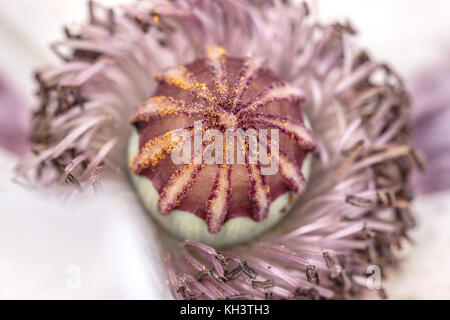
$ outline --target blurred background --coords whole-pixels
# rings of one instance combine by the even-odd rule
[[[155,232],[142,214],[124,215],[111,203],[77,210],[58,208],[40,199],[31,199],[29,194],[24,195],[12,181],[13,169],[18,156],[26,150],[24,142],[28,128],[28,114],[20,110],[28,110],[33,106],[35,86],[33,76],[34,69],[60,62],[49,50],[49,43],[62,37],[62,26],[84,22],[87,14],[86,0],[3,0],[0,14],[0,298],[60,298],[67,299],[88,298],[139,299],[168,297],[152,245]],[[350,20],[359,32],[358,41],[379,60],[388,61],[405,79],[414,94],[423,83],[423,79],[449,83],[450,25],[450,0],[425,1],[421,0],[318,0],[311,2],[321,20]],[[419,225],[411,235],[415,242],[404,254],[404,262],[399,268],[389,271],[383,285],[393,299],[450,299],[450,231],[450,193],[442,191],[431,195],[419,197],[414,206]],[[109,6],[132,0],[97,0]],[[443,89],[449,103],[450,88]],[[26,209],[26,203],[34,203],[32,211]],[[5,105],[16,105],[15,110],[7,110]]]

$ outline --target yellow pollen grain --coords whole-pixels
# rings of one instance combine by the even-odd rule
[[[213,57],[215,57],[226,56],[227,54],[226,50],[222,47],[218,46],[206,46],[205,50],[208,56]]]
[[[147,142],[141,149],[138,155],[131,158],[130,163],[131,168],[135,174],[139,174],[146,167],[151,166],[153,167],[157,165],[161,159],[165,158],[165,154],[169,153],[173,148],[179,141],[172,141],[172,132],[169,131],[163,135],[156,138]],[[154,149],[158,144],[159,148]]]

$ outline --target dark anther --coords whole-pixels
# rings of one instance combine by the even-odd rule
[[[318,284],[320,283],[319,273],[315,266],[311,265],[309,265],[308,267],[307,265],[306,272],[307,280],[310,282]]]
[[[337,256],[340,266],[341,264],[342,269],[346,269],[346,265],[347,263],[345,255],[341,254],[338,254]]]
[[[73,60],[80,60],[89,62],[93,63],[94,62],[100,57],[102,56],[102,54],[98,52],[89,50],[84,50],[78,49],[73,52]]]
[[[240,263],[239,266],[245,274],[249,277],[253,279],[255,279],[257,275],[256,271],[255,271],[251,268],[248,266],[247,262],[243,261],[245,262]]]
[[[65,36],[69,39],[80,39],[82,38],[80,34],[75,34],[68,28],[70,27],[65,26],[63,29]]]
[[[207,270],[200,271],[196,276],[196,280],[198,281],[202,281],[205,276],[211,280],[217,283],[222,283],[228,281],[227,277],[225,276],[221,276],[215,272],[211,270],[205,269]]]
[[[64,172],[64,169],[66,165],[61,158],[56,158],[51,160],[52,165],[61,173]]]
[[[222,253],[218,251],[216,254],[215,258],[223,264],[221,265],[227,266],[229,262],[229,259]]]
[[[239,266],[237,267],[231,271],[225,270],[224,275],[226,279],[226,281],[231,281],[237,279],[242,273],[243,272],[242,270]]]
[[[300,300],[307,300],[308,298],[308,291],[302,288],[297,288],[294,293],[293,298],[293,299]]]
[[[405,226],[406,230],[407,229],[413,228],[416,224],[416,222],[414,218],[409,210],[396,210],[396,214],[398,218],[402,221]]]
[[[335,262],[328,252],[324,252],[323,255],[325,261],[328,269],[329,271],[329,275],[331,279],[335,279],[338,275],[338,271],[337,273]]]
[[[211,270],[206,270],[205,273],[207,277],[213,281],[218,283],[222,283],[226,281],[228,279],[224,276],[221,276],[215,272]]]
[[[70,157],[73,159],[77,157],[78,156],[76,148],[71,148],[67,150],[70,153]]]
[[[363,208],[373,208],[374,206],[374,202],[368,199],[363,198],[350,195],[346,197],[346,202],[354,206],[360,207]]]
[[[381,190],[377,190],[377,193],[376,191],[378,205],[382,206],[383,207],[391,207],[394,205],[395,201],[395,195],[393,191],[389,189],[383,189]]]
[[[71,40],[72,36],[71,32],[67,26],[64,26],[64,33],[69,40],[70,38]]]
[[[225,299],[230,300],[252,300],[253,298],[252,294],[244,293],[242,294],[237,294],[229,296]]]
[[[301,288],[297,288],[294,293],[293,298],[293,299],[298,300],[320,300],[320,295],[318,291],[314,288],[312,288],[308,290]]]
[[[355,35],[357,32],[355,28],[351,24],[349,21],[347,21],[343,24],[341,23],[337,23],[333,24],[333,28],[334,28],[336,32],[341,33],[347,33],[351,35]]]
[[[80,89],[78,87],[70,86],[65,86],[63,87],[59,87],[58,89],[58,93],[59,107],[61,109],[57,111],[61,112],[59,113],[64,112],[73,107],[79,104],[82,108],[85,101],[81,95]]]
[[[265,295],[265,299],[268,300],[274,300],[274,296],[273,292],[266,292]]]
[[[355,69],[367,62],[371,60],[370,57],[366,51],[361,51],[354,59],[354,63],[353,68]]]
[[[259,288],[265,289],[270,288],[274,286],[274,282],[273,280],[259,281],[252,280],[251,283],[252,287],[256,289]]]
[[[196,274],[195,279],[200,282],[201,282],[206,274],[205,273],[204,271],[200,271]]]
[[[145,21],[139,16],[128,16],[136,23],[143,33],[147,33],[150,27],[151,26],[149,22]]]
[[[180,292],[184,299],[187,300],[192,300],[197,298],[197,297],[202,295],[202,293],[200,292],[193,292],[189,289],[187,287],[185,283],[186,282],[182,282],[180,286],[177,290],[177,292]]]
[[[80,184],[76,178],[71,174],[69,174],[71,173],[67,174],[65,179],[65,183],[73,185],[79,192],[82,192],[83,190]]]
[[[310,10],[308,4],[306,2],[302,2],[302,6],[305,13],[305,16],[309,16],[310,12]]]
[[[72,59],[72,57],[70,57],[61,52],[58,45],[52,44],[50,47],[50,48],[55,55],[59,57],[62,61],[66,62],[70,62]]]
[[[393,243],[395,239],[394,235],[383,233],[376,233],[375,237],[375,241],[378,246],[385,247],[390,247],[392,243]]]

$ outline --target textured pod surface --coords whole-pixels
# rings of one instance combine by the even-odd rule
[[[303,123],[302,111],[299,104],[303,99],[303,91],[284,82],[254,58],[240,59],[227,57],[225,50],[219,47],[206,47],[206,57],[187,65],[169,69],[159,76],[160,83],[151,98],[139,106],[132,120],[139,133],[139,153],[132,158],[130,164],[133,173],[147,177],[159,193],[158,208],[161,214],[167,215],[174,209],[190,212],[207,222],[209,233],[218,233],[225,222],[236,217],[248,217],[258,222],[268,218],[270,203],[290,190],[300,194],[304,190],[305,180],[301,172],[305,156],[315,148],[315,137]],[[170,136],[178,129],[186,129],[188,139],[183,143],[188,143],[193,158],[185,165],[175,164],[170,154],[174,147],[182,142]],[[267,175],[262,167],[274,166],[274,171]],[[197,134],[202,140],[198,151],[195,138]],[[265,154],[269,162],[261,164],[261,153]],[[196,152],[203,156],[195,163]],[[212,155],[213,163],[208,163],[207,155]],[[201,124],[200,132],[195,132],[197,124]],[[255,165],[250,158],[255,151]],[[272,136],[270,129],[276,130],[276,136]],[[266,130],[262,138],[259,129]],[[213,137],[205,136],[210,132],[215,133]]]

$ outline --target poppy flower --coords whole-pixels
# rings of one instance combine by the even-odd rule
[[[173,296],[179,299],[327,299],[359,297],[366,285],[367,269],[398,263],[394,250],[402,245],[415,222],[409,208],[414,194],[410,181],[412,170],[424,167],[424,154],[411,146],[411,103],[402,79],[388,64],[376,61],[354,41],[355,29],[348,23],[322,24],[311,16],[307,5],[281,1],[221,1],[187,0],[169,1],[148,0],[110,9],[89,1],[90,21],[76,30],[65,28],[66,39],[53,44],[52,48],[63,62],[60,66],[36,72],[40,104],[34,113],[32,143],[34,152],[21,163],[18,173],[30,183],[55,190],[64,197],[73,200],[81,190],[101,191],[102,176],[124,175],[129,172],[143,204],[158,222],[173,234],[163,234],[164,259]],[[172,130],[185,128],[190,135],[193,120],[219,131],[234,128],[279,129],[280,136],[277,174],[266,179],[260,172],[262,168],[247,161],[242,164],[172,164],[167,156],[179,144],[165,135]]]

